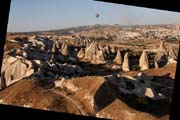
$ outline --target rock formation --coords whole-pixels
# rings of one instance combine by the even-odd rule
[[[154,98],[155,96],[155,95],[152,89],[147,87],[145,90],[145,96],[150,98]]]
[[[98,47],[101,51],[103,48],[103,47],[102,43],[100,43],[99,42]]]
[[[112,46],[111,48],[111,52],[114,53],[116,52],[116,50],[115,46]]]
[[[9,56],[10,57],[6,58],[7,59],[3,61],[3,63],[1,73],[5,72],[4,77],[5,80],[7,85],[8,86],[13,83],[23,78],[24,77],[29,76],[34,73],[34,68],[33,70],[31,61],[26,60],[22,58],[17,58]]]
[[[117,54],[114,60],[113,61],[117,64],[123,65],[122,64],[122,58],[120,50],[118,50]]]
[[[122,66],[122,70],[125,71],[130,71],[129,63],[128,52],[126,52],[124,58]]]
[[[167,65],[168,58],[167,54],[168,56],[167,51],[165,47],[164,42],[165,41],[161,41],[161,43],[156,55],[155,56],[154,63],[155,61],[155,67],[158,68],[164,66],[166,63]]]
[[[77,55],[78,58],[81,59],[85,56],[85,52],[84,52],[83,48],[81,48]]]
[[[0,85],[0,90],[6,88],[7,87],[5,77],[5,72],[4,70],[1,74]]]
[[[110,52],[110,46],[107,44],[105,47],[106,53],[109,54]]]
[[[90,44],[85,50],[85,59],[90,60],[94,59],[93,58],[93,56],[95,56],[97,52],[98,48],[97,43],[94,42]]]
[[[146,70],[150,69],[149,68],[149,64],[148,57],[145,51],[144,50],[139,60],[139,66],[141,71]]]
[[[99,50],[98,52],[97,50],[97,53],[93,61],[93,63],[99,64],[103,64],[107,62],[106,61],[105,59],[103,50]]]
[[[167,51],[165,46],[165,42],[163,41],[161,41],[159,49],[159,51],[163,52],[165,52],[163,53],[167,55]]]
[[[75,76],[79,76],[80,75],[85,74],[85,72],[81,67],[77,65],[72,65],[64,64],[62,65],[63,69],[63,73],[64,72],[69,75]]]
[[[68,47],[67,43],[63,44],[62,45],[61,50],[61,54],[65,56],[70,56],[69,45]]]
[[[135,95],[140,98],[145,97],[147,97],[154,100],[161,100],[159,99],[163,100],[168,98],[166,97],[162,94],[158,94],[159,92],[159,91],[155,89],[155,88],[151,86],[152,82],[152,78],[149,77],[142,73],[140,74],[138,74],[138,78],[136,78],[129,76],[122,75],[114,77],[115,76],[110,76],[106,77],[107,81],[110,82],[119,89],[119,93],[126,95]],[[160,86],[156,86],[160,88],[162,87]],[[144,80],[145,79],[147,80]]]
[[[169,46],[169,50],[168,53],[169,57],[174,58],[172,59],[177,60],[177,56],[173,47],[171,46]]]
[[[16,50],[16,55],[22,56],[23,54],[23,50],[19,48]]]
[[[142,72],[140,72],[139,74],[138,72],[137,79],[137,80],[143,83],[148,86],[150,85],[150,83],[151,79],[153,78],[148,76]]]
[[[58,58],[57,57],[59,53],[59,46],[60,48],[58,41],[54,41],[53,46],[51,52],[52,52],[51,61],[51,62],[55,63],[56,62]]]

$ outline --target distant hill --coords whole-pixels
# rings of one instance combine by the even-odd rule
[[[160,27],[167,28],[172,27],[177,25],[180,26],[180,24],[165,24],[149,25],[129,25],[131,26],[127,25],[121,25],[117,24],[111,25],[103,25],[97,24],[95,25],[90,26],[88,25],[82,26],[72,27],[59,29],[53,30],[36,31],[24,32],[8,32],[8,34],[28,34],[26,35],[31,34],[38,34],[45,33],[52,34],[67,35],[72,33],[75,32],[88,31],[88,30],[96,28],[96,29],[98,28],[113,27],[129,28],[132,29],[132,28],[141,27],[139,28],[146,27],[144,28],[149,27]]]
[[[71,34],[73,32],[77,32],[84,31],[92,29],[93,26],[80,26],[76,27],[72,27],[60,29],[53,30],[39,31],[25,32],[14,32],[10,34],[39,34],[44,32],[45,33],[53,33],[61,35],[64,34]]]

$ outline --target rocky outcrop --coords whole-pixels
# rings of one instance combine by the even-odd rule
[[[115,46],[112,46],[111,48],[111,52],[114,53],[116,52],[116,50]]]
[[[78,58],[81,59],[85,56],[85,52],[84,52],[83,48],[81,48],[77,55]]]
[[[46,62],[42,62],[40,63],[38,73],[37,73],[40,78],[45,78],[49,79],[48,78],[53,80],[58,79],[58,78],[63,76],[70,77],[75,77],[86,74],[86,73],[80,66],[76,65],[66,64],[68,63],[60,64],[61,63],[52,64],[47,61]],[[57,77],[58,76],[60,77]]]
[[[139,60],[139,66],[141,71],[148,70],[149,68],[149,64],[148,57],[145,51],[144,50]]]
[[[123,65],[122,64],[122,58],[120,50],[119,49],[114,60],[113,61],[117,64]]]
[[[125,71],[130,71],[129,62],[129,60],[128,55],[129,55],[127,51],[124,56],[124,58],[122,66],[122,70]]]
[[[58,57],[60,47],[58,41],[54,41],[53,46],[51,51],[51,53],[52,51],[51,62],[55,63],[58,59],[57,55]]]
[[[94,42],[90,44],[85,50],[85,59],[90,60],[90,62],[93,58],[94,55],[95,57],[98,50],[98,47],[96,42]]]
[[[177,56],[173,47],[171,46],[169,46],[169,50],[168,53],[169,57],[175,59],[173,60],[177,60]]]
[[[63,43],[65,44],[62,44],[61,50],[61,54],[65,56],[70,56],[70,54],[69,47],[67,43]]]
[[[66,75],[71,75],[75,77],[76,76],[82,75],[86,73],[80,66],[76,65],[60,64],[59,65],[61,68],[62,72],[68,74]]]
[[[100,44],[99,42],[98,46],[99,50],[102,50],[104,48],[101,42]]]
[[[110,52],[110,46],[107,44],[105,47],[106,53],[109,54]]]
[[[37,47],[42,51],[44,51],[46,46],[41,40],[33,39],[29,41],[33,42],[32,43],[32,46]]]
[[[5,77],[2,79],[5,79],[6,85],[8,86],[21,79],[28,76],[32,75],[34,73],[34,69],[32,68],[33,66],[31,61],[25,59],[20,57],[21,58],[19,58],[8,56],[7,58],[3,60],[2,68],[1,73],[3,74],[4,71],[4,76],[1,77]]]
[[[97,51],[97,54],[95,55],[93,60],[92,63],[98,64],[102,64],[106,63],[105,56],[105,54],[103,50],[101,50]]]
[[[159,51],[164,52],[165,55],[167,55],[167,50],[165,46],[165,42],[163,41],[161,41],[159,49]]]
[[[0,85],[0,90],[6,88],[7,87],[5,78],[5,74],[4,70],[1,74]]]
[[[163,100],[168,98],[163,96],[165,95],[160,94],[160,91],[154,89],[156,88],[152,87],[153,84],[152,79],[154,78],[146,76],[144,73],[139,73],[137,77],[138,78],[136,78],[129,76],[122,75],[118,76],[111,76],[107,77],[107,80],[111,82],[113,85],[118,87],[120,93],[126,95],[134,95],[141,98],[142,97],[147,97],[153,100],[161,100],[159,99]],[[161,86],[158,87],[161,88]]]
[[[147,87],[145,90],[145,96],[150,98],[154,98],[155,96],[155,95],[152,89]]]
[[[161,43],[156,55],[155,56],[155,60],[154,58],[155,63],[155,67],[158,68],[163,66],[167,64],[168,58],[168,54],[164,44],[164,41],[161,41]]]

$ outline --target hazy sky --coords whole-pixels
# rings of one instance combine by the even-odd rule
[[[83,25],[106,24],[119,24],[123,25],[146,24],[169,24],[180,23],[180,13],[146,8],[116,4],[113,3],[99,2],[91,0],[12,0],[11,4],[9,20],[8,28],[8,32],[33,31],[44,30],[57,29],[61,28],[79,26]],[[96,15],[98,12],[100,16],[97,20]]]

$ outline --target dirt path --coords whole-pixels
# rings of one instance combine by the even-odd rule
[[[47,91],[51,91],[53,93],[60,95],[73,103],[80,112],[82,115],[87,115],[85,111],[83,110],[81,105],[80,105],[74,100],[70,97],[63,93],[61,93],[52,89]]]

